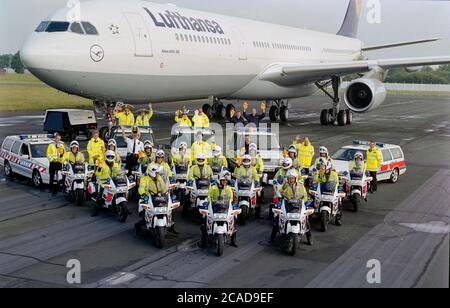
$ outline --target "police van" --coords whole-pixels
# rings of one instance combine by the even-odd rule
[[[11,178],[16,174],[31,179],[34,186],[38,187],[44,184],[49,184],[49,162],[46,156],[48,145],[54,142],[51,135],[22,135],[20,136],[10,136],[6,137],[2,144],[0,151],[0,163],[4,168],[4,173],[7,178]]]
[[[398,182],[400,176],[406,173],[406,163],[404,153],[400,146],[396,145],[380,143],[375,143],[381,152],[383,160],[382,164],[378,172],[377,178],[379,182],[384,181],[389,181],[392,183]],[[349,171],[349,165],[357,152],[362,152],[366,160],[366,153],[370,146],[370,142],[364,141],[354,141],[352,145],[343,147],[332,155],[333,161],[333,167],[341,174],[346,171]]]

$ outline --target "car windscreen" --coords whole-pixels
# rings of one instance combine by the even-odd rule
[[[332,155],[332,157],[334,160],[347,161],[351,161],[353,160],[356,153],[358,152],[362,152],[365,157],[367,152],[356,149],[341,149],[336,152],[336,153]]]
[[[126,148],[127,146],[127,144],[123,138],[121,133],[117,133],[114,138],[115,142],[116,141],[118,149],[119,148]],[[151,141],[153,145],[154,143],[153,135],[150,133],[141,133],[140,141],[144,142],[147,141]]]
[[[39,158],[44,158],[46,157],[46,153],[48,146],[48,144],[36,144],[30,146],[31,150],[31,157],[36,159]]]
[[[172,137],[172,144],[171,144],[173,148],[178,148],[180,144],[184,142],[188,145],[189,149],[196,140],[197,136],[195,133],[180,133],[176,136]],[[212,135],[204,135],[203,140],[206,142],[211,143]]]
[[[278,138],[275,134],[263,134],[259,135],[254,134],[250,135],[249,134],[250,144],[255,143],[258,147],[259,150],[279,150],[280,146]],[[241,134],[239,134],[237,138],[237,150],[239,150],[245,146],[245,135]]]

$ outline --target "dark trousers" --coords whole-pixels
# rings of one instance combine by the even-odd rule
[[[377,190],[377,172],[372,172],[371,170],[370,175],[373,178],[370,184],[370,191],[372,192],[376,192]]]
[[[62,164],[60,163],[55,162],[51,162],[49,166],[50,185],[50,189],[53,193],[57,193],[59,189],[59,183],[57,182],[58,178],[57,172],[62,170]],[[56,178],[56,184],[55,181],[55,176]]]
[[[126,168],[128,171],[128,176],[130,176],[135,169],[136,165],[138,165],[138,155],[128,154],[126,160]]]

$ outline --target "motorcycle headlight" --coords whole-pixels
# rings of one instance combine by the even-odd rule
[[[287,219],[290,220],[300,220],[301,215],[298,213],[288,213],[287,215]]]
[[[228,215],[226,214],[214,214],[214,219],[220,220],[224,220],[227,219]]]
[[[155,209],[155,213],[163,213],[167,212],[167,207],[156,207]]]

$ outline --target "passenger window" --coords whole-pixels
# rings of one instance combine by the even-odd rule
[[[392,150],[391,148],[391,152],[393,156],[394,161],[395,160],[398,160],[403,158],[403,155],[401,150],[397,148],[393,148]]]
[[[44,32],[48,26],[50,22],[48,21],[44,21],[40,23],[36,29],[35,32]]]
[[[70,25],[69,22],[50,22],[50,23],[46,29],[45,31],[48,32],[64,32],[68,31],[69,25]]]
[[[80,23],[76,22],[75,22],[70,26],[70,30],[75,33],[80,34],[84,34],[84,32],[82,28]]]
[[[393,161],[391,160],[393,160],[391,152],[389,150],[385,149],[386,150],[382,150],[383,162]]]
[[[175,34],[176,40],[179,41],[179,39],[180,39],[178,34]]]
[[[20,148],[22,144],[22,142],[18,141],[16,141],[13,145],[11,151],[14,154],[18,155],[19,153]]]
[[[6,151],[10,151],[11,149],[12,143],[13,145],[14,140],[10,138],[8,138],[3,142],[2,149]]]
[[[24,156],[25,155],[29,156],[29,148],[27,144],[23,144],[21,148],[20,155]]]
[[[184,41],[184,35],[180,35],[181,41],[185,42]]]
[[[91,35],[98,35],[98,31],[97,30],[91,23],[87,22],[82,22],[82,25],[84,29],[86,34]]]

